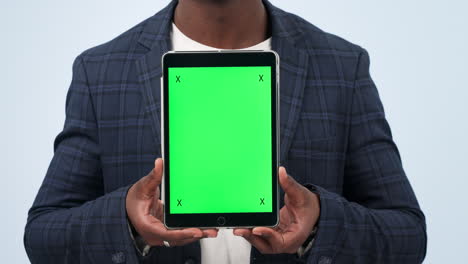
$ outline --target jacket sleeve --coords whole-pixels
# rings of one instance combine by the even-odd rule
[[[123,187],[105,195],[100,161],[100,154],[97,123],[81,55],[75,61],[73,67],[73,79],[67,96],[66,109],[66,119],[63,131],[57,136],[54,146],[54,155],[44,180],[29,212],[24,237],[24,243],[29,259],[33,263],[136,263],[136,252],[130,237],[126,216],[125,201],[127,191],[129,187]]]
[[[419,207],[417,200],[403,169],[400,156],[391,134],[377,90],[369,74],[369,56],[364,49],[360,54],[353,91],[349,122],[349,135],[344,176],[343,197],[318,186],[314,186],[320,198],[321,210],[318,226],[318,231],[314,245],[309,255],[308,263],[421,263],[425,257],[427,240],[426,235],[425,217]]]

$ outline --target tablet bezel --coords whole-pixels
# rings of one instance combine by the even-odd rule
[[[199,51],[194,52],[190,51],[185,52],[175,51],[166,52],[162,57],[161,98],[161,132],[162,137],[161,144],[164,167],[162,190],[162,198],[164,205],[164,223],[167,228],[172,229],[176,229],[189,227],[210,228],[214,227],[221,228],[267,226],[276,226],[279,221],[279,199],[278,178],[279,154],[279,128],[280,124],[279,113],[279,57],[277,53],[273,51]],[[272,116],[272,203],[272,213],[248,212],[250,213],[208,213],[170,214],[170,203],[164,201],[169,201],[170,192],[169,187],[170,170],[169,169],[169,148],[168,144],[169,140],[168,125],[168,97],[164,95],[168,94],[168,67],[232,67],[235,66],[271,66],[271,92]]]

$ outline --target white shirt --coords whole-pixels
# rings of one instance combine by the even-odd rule
[[[244,238],[233,235],[233,229],[220,229],[216,238],[210,238],[200,239],[202,264],[220,264],[224,263],[235,264],[245,264],[250,263],[250,259],[251,245]],[[175,51],[185,51],[208,50],[219,50],[219,49],[202,44],[191,39],[179,30],[173,22],[172,27],[172,31],[170,35],[172,44],[172,49]],[[271,37],[269,39],[250,47],[241,50],[271,50]]]

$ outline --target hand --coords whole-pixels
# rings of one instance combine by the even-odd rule
[[[163,241],[167,241],[172,246],[180,246],[194,242],[204,237],[217,237],[217,229],[209,229],[203,230],[196,228],[190,228],[178,230],[167,230],[162,221],[163,213],[163,204],[160,198],[160,190],[159,186],[161,182],[163,171],[163,164],[162,159],[158,158],[155,162],[155,167],[148,175],[142,178],[131,187],[128,192],[126,198],[126,209],[129,220],[133,226],[146,243],[152,246],[159,246],[163,245]]]
[[[284,167],[279,167],[279,181],[281,186],[285,193],[284,201],[285,205],[280,211],[280,219],[279,224],[276,228],[261,227],[257,227],[253,229],[235,229],[234,234],[243,237],[255,247],[263,254],[295,253],[305,241],[311,233],[318,220],[320,213],[320,205],[318,196],[298,183],[292,178],[288,176]]]

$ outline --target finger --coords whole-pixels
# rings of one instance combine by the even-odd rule
[[[276,231],[271,228],[263,227],[257,227],[253,229],[252,233],[255,235],[261,236],[270,246],[273,252],[276,253],[282,253],[284,248],[288,246],[289,245],[285,245],[282,234]]]
[[[153,196],[152,200],[152,205],[150,209],[150,214],[154,216],[159,219],[162,219],[156,216],[159,212],[161,210],[160,205],[159,195],[160,189],[159,187],[156,187],[155,195]]]
[[[287,232],[282,234],[283,239],[284,243],[284,248],[286,253],[293,253],[297,252],[297,249],[302,245],[303,241],[305,241],[307,237],[307,235],[303,235],[308,233],[304,232]]]
[[[262,237],[264,235],[262,234],[256,235],[251,232],[249,232],[249,234],[243,236],[244,240],[245,239],[253,246],[263,254],[269,254],[274,253],[271,248],[270,244]]]
[[[156,201],[153,204],[153,210],[152,215],[156,218],[162,221],[163,217],[163,205],[162,201],[158,199],[153,199]]]
[[[156,194],[156,188],[161,184],[163,171],[163,162],[161,158],[159,158],[155,160],[155,166],[151,172],[146,176],[144,177],[138,182],[139,186],[139,191],[143,198],[148,199],[153,198]]]
[[[154,195],[155,200],[159,200],[160,198],[161,193],[160,190],[159,186],[158,185],[156,188],[155,197]]]
[[[162,240],[171,241],[177,242],[178,241],[190,239],[195,238],[199,239],[203,237],[203,233],[200,229],[194,228],[187,228],[189,229],[175,230],[167,230],[160,235],[162,236],[160,236]]]
[[[235,228],[233,231],[233,234],[237,236],[239,236],[246,237],[251,235],[252,229],[239,228]]]
[[[301,203],[304,199],[304,195],[303,188],[305,188],[298,183],[293,179],[293,178],[288,175],[285,168],[281,166],[279,169],[279,180],[281,187],[284,191],[286,196],[288,196],[288,200],[294,204],[297,203]]]
[[[203,233],[200,229],[196,228],[191,228],[176,230],[168,230],[161,221],[157,219],[150,215],[147,215],[143,220],[139,230],[139,232],[147,242],[151,245],[162,245],[163,241],[168,241],[172,245],[176,245],[182,241],[187,240],[195,239],[195,240],[199,239],[203,237]]]
[[[245,239],[256,248],[263,254],[272,253],[271,246],[262,238],[262,234],[257,232],[257,236],[253,234],[252,229],[241,228],[237,228],[233,230],[233,234],[237,236],[241,236]]]
[[[253,230],[253,233],[261,233],[263,238],[270,244],[274,253],[295,253],[302,243],[307,237],[303,237],[304,232],[287,232],[281,233],[274,230],[270,228],[262,227],[258,227]]]
[[[199,238],[193,238],[189,239],[185,239],[180,241],[167,241],[171,247],[178,246],[183,246],[197,241],[201,239]],[[161,243],[161,246],[165,244],[163,243]]]
[[[179,246],[181,246],[195,242],[200,240],[202,238],[191,238],[180,240],[174,241],[164,240],[160,238],[155,238],[150,245],[155,246],[165,246],[164,241],[168,242],[170,247]]]
[[[277,225],[276,230],[285,230],[291,223],[291,217],[287,207],[285,206],[281,208],[280,213],[280,218],[278,226]]]
[[[203,238],[204,237],[214,238],[217,237],[218,233],[218,230],[216,229],[204,229],[203,231],[202,229],[203,234]]]
[[[280,233],[271,228],[265,227],[257,227],[253,229],[252,233],[255,235],[261,236],[267,240],[272,245],[274,244],[283,245],[284,243],[283,239]]]
[[[152,241],[163,241],[161,240],[170,241],[177,241],[187,239],[196,238],[200,238],[204,236],[201,230],[196,228],[192,228],[176,230],[168,230],[160,220],[155,218],[152,216],[148,215],[142,222],[140,229],[144,233],[152,239]]]

